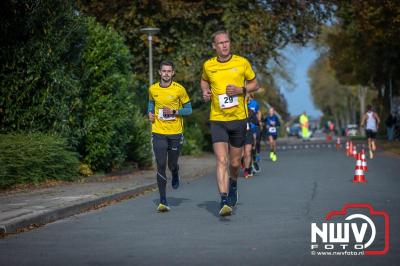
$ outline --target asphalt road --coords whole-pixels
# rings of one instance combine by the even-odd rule
[[[221,219],[218,214],[219,201],[214,176],[208,176],[181,186],[177,191],[168,190],[171,212],[163,214],[156,213],[157,192],[101,209],[50,224],[32,231],[0,239],[0,265],[223,265],[400,265],[400,158],[378,153],[377,158],[368,162],[367,184],[352,184],[355,161],[332,149],[308,149],[304,150],[287,150],[280,152],[278,161],[274,163],[266,160],[262,161],[262,173],[248,180],[239,179],[239,203],[232,217]],[[384,256],[325,256],[311,255],[311,222],[322,223],[329,211],[341,209],[345,203],[370,203],[377,210],[384,210],[390,215],[390,251]],[[382,247],[384,239],[381,227],[377,226],[376,248]]]

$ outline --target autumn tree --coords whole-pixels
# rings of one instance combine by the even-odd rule
[[[328,41],[332,66],[335,70],[336,76],[341,83],[351,85],[359,84],[359,85],[373,89],[378,93],[378,98],[376,102],[382,114],[387,114],[390,110],[390,99],[392,94],[399,94],[399,79],[400,69],[399,65],[400,57],[400,2],[391,0],[377,1],[379,0],[359,1],[341,1],[332,1],[337,7],[336,15],[337,19],[337,32],[329,36]]]

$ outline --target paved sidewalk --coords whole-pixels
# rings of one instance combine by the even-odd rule
[[[51,222],[60,219],[85,211],[103,206],[124,199],[133,197],[148,190],[156,190],[155,170],[147,170],[114,176],[110,175],[99,177],[86,178],[83,182],[76,182],[68,183],[47,188],[37,189],[26,191],[0,193],[0,235],[14,233]],[[215,162],[214,156],[209,153],[199,157],[185,156],[180,157],[181,183],[183,186],[187,183],[214,170]],[[170,179],[170,174],[167,169],[167,174]]]

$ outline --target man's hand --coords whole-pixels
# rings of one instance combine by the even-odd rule
[[[243,93],[243,88],[241,87],[237,87],[233,85],[227,85],[226,90],[226,94],[229,96],[233,96],[238,95]]]
[[[203,90],[203,94],[202,97],[203,95],[203,100],[206,102],[210,101],[211,97],[212,94],[210,89],[206,89],[208,90]]]
[[[154,114],[151,112],[148,113],[148,118],[151,123],[154,123],[155,119]]]
[[[173,110],[167,107],[163,107],[163,114],[168,115],[172,115],[173,114]]]

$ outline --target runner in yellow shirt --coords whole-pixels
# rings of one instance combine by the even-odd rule
[[[172,81],[174,74],[174,66],[172,62],[167,61],[163,61],[160,65],[159,73],[161,78],[160,82],[150,86],[149,91],[148,116],[152,124],[152,137],[153,149],[157,165],[157,180],[160,196],[160,202],[157,210],[160,212],[170,211],[166,197],[166,185],[167,181],[166,170],[167,162],[172,175],[172,187],[176,190],[179,186],[179,172],[178,159],[181,146],[183,142],[183,121],[182,116],[191,115],[192,111],[190,100],[184,87],[176,82]]]
[[[212,47],[216,52],[217,56],[206,61],[203,66],[203,70],[201,80],[201,86],[203,98],[206,102],[211,101],[210,122],[213,147],[216,158],[216,168],[217,182],[221,198],[221,208],[219,214],[223,216],[232,214],[232,207],[236,205],[238,196],[237,189],[237,179],[245,136],[247,124],[247,104],[245,100],[246,92],[253,92],[259,89],[255,74],[248,60],[240,56],[231,54],[230,45],[230,38],[227,31],[217,31],[212,36]]]
[[[310,135],[309,128],[309,121],[305,111],[304,111],[302,115],[300,116],[299,120],[301,128],[302,133],[302,137],[304,140],[308,139]]]

